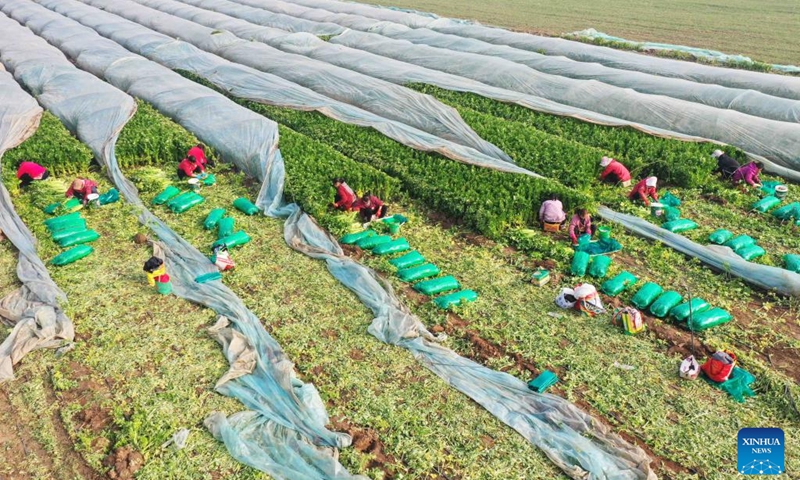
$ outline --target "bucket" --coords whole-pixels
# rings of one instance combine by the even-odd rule
[[[611,229],[610,227],[606,226],[600,226],[597,231],[598,231],[598,235],[599,239],[603,240],[607,240],[610,239]]]
[[[652,203],[651,206],[651,214],[654,216],[658,217],[662,215],[664,210],[663,211],[664,207],[661,203]]]
[[[395,223],[391,223],[387,226],[389,227],[389,232],[392,234],[397,234],[400,230],[401,224]]]
[[[172,285],[171,281],[168,281],[164,282],[156,282],[157,292],[163,295],[167,295],[171,293],[172,291]]]
[[[780,199],[784,199],[788,193],[788,187],[785,185],[777,185],[775,188],[775,192],[774,196]]]

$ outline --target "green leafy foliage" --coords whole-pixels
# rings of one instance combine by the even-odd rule
[[[279,123],[324,143],[350,158],[370,165],[400,180],[405,191],[429,206],[454,218],[459,218],[482,233],[494,238],[501,237],[509,228],[536,224],[539,204],[550,194],[558,193],[567,209],[593,205],[590,197],[555,181],[502,172],[463,164],[433,154],[410,149],[388,138],[374,130],[341,123],[315,112],[296,111],[233,98],[237,102]],[[195,76],[184,75],[207,86],[212,86]]]
[[[440,100],[455,107],[478,133],[482,133],[480,124],[469,120],[472,112],[478,112],[514,122],[557,136],[610,152],[629,167],[634,178],[655,174],[664,183],[684,187],[700,187],[712,176],[717,162],[709,155],[720,146],[712,143],[698,143],[655,137],[632,128],[603,126],[571,118],[540,113],[518,105],[501,103],[475,94],[449,91],[428,85],[415,84],[410,87],[435,96]],[[497,137],[494,132],[483,128],[486,140],[502,143],[501,137]],[[744,153],[732,147],[726,147],[727,153],[740,160],[745,158]],[[517,161],[524,162],[526,158],[522,157]]]
[[[117,160],[122,168],[147,165],[162,165],[166,163],[174,163],[175,167],[185,156],[189,149],[200,142],[196,137],[168,118],[158,113],[155,108],[141,100],[137,100],[137,112],[122,130],[116,145]],[[207,147],[206,153],[209,158],[213,158],[215,153]]]
[[[6,153],[3,158],[4,178],[10,179],[15,175],[19,164],[24,161],[31,161],[43,166],[50,171],[51,175],[62,176],[72,175],[87,170],[93,158],[92,152],[85,146],[74,138],[57,117],[48,112],[44,112],[38,130],[22,144]]]

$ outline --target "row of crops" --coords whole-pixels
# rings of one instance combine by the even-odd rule
[[[708,180],[714,164],[708,155],[715,147],[705,143],[685,143],[672,140],[655,138],[634,130],[625,130],[588,124],[575,120],[535,113],[522,107],[503,104],[470,94],[457,94],[423,84],[415,84],[412,88],[434,95],[444,103],[431,103],[431,97],[414,97],[411,90],[391,88],[387,90],[399,95],[394,99],[383,97],[379,102],[396,102],[400,97],[425,99],[428,110],[410,106],[408,110],[397,109],[388,114],[387,120],[405,125],[406,133],[400,134],[375,120],[340,123],[341,118],[330,113],[329,107],[318,107],[319,113],[306,111],[297,103],[291,104],[285,99],[280,102],[269,102],[260,94],[240,93],[228,83],[234,76],[206,77],[210,71],[181,72],[185,80],[166,69],[129,54],[126,50],[67,19],[28,1],[10,1],[3,4],[3,11],[48,40],[76,60],[77,64],[133,95],[152,102],[161,113],[171,117],[217,150],[218,154],[258,180],[264,180],[268,187],[249,192],[267,212],[277,216],[293,215],[286,227],[304,231],[304,239],[291,244],[295,248],[320,256],[320,250],[329,248],[327,244],[319,244],[313,227],[296,221],[294,208],[281,203],[282,167],[287,168],[286,193],[297,203],[320,220],[321,224],[338,234],[343,233],[349,228],[351,220],[329,213],[327,209],[331,194],[330,177],[344,175],[353,186],[362,191],[369,190],[399,202],[409,201],[461,221],[467,227],[491,238],[516,245],[532,255],[562,262],[571,257],[571,250],[558,241],[526,229],[536,223],[536,206],[548,195],[555,192],[560,194],[569,209],[579,206],[593,207],[601,203],[614,206],[625,204],[619,191],[598,187],[592,181],[597,172],[596,164],[600,156],[610,153],[630,164],[636,174],[655,173],[674,187],[694,189],[684,191],[689,194],[699,191],[704,195],[722,191],[721,183]],[[105,125],[103,135],[88,133],[97,126],[82,121],[80,115],[73,116],[69,105],[60,104],[49,97],[48,87],[54,92],[70,92],[70,86],[26,76],[23,72],[28,66],[8,54],[21,46],[22,39],[35,39],[25,29],[17,30],[12,21],[3,24],[20,35],[0,43],[0,56],[5,60],[13,58],[9,64],[17,77],[31,90],[48,92],[38,97],[41,102],[60,116],[94,151],[128,200],[134,202],[137,198],[135,190],[123,190],[125,180],[116,166],[123,167],[130,178],[142,180],[148,176],[138,169],[142,165],[152,165],[168,171],[174,167],[164,165],[185,150],[186,133],[144,104],[140,105],[140,113],[127,123],[128,100],[123,101],[115,120],[121,123]],[[382,340],[397,344],[414,351],[423,364],[450,382],[522,434],[535,445],[543,446],[541,438],[529,430],[529,424],[522,424],[503,415],[507,408],[497,409],[491,397],[480,391],[490,385],[493,392],[502,397],[519,397],[535,403],[539,409],[551,408],[543,401],[527,392],[519,378],[504,379],[498,384],[499,375],[484,367],[498,368],[495,360],[470,351],[474,346],[453,345],[457,352],[480,361],[478,367],[463,359],[445,367],[441,358],[451,358],[449,351],[424,342],[401,341],[411,332],[425,338],[426,327],[443,320],[421,323],[402,314],[396,317],[390,314],[385,325],[377,326],[388,305],[398,313],[404,310],[391,294],[384,296],[383,288],[366,274],[365,270],[333,249],[322,253],[332,273],[346,283],[352,281],[354,271],[370,286],[356,288],[354,282],[349,285],[377,317],[372,332]],[[197,17],[199,23],[207,26],[205,30],[194,27],[191,7],[184,8],[175,2],[148,2],[141,3],[160,9],[165,13],[141,16],[150,10],[129,2],[119,2],[119,8],[111,11],[169,34],[178,30],[189,33],[187,38],[205,50],[225,55],[214,42],[208,43],[204,36],[217,34],[208,29],[218,25],[219,16]],[[170,218],[165,225],[151,216],[147,223],[168,246],[168,255],[186,282],[209,268],[196,270],[202,257],[193,245],[204,245],[180,218]],[[306,418],[303,409],[319,410],[311,398],[289,406],[288,410],[256,407],[260,414],[270,418],[274,416],[294,425],[295,431],[308,441],[309,435],[317,445],[345,446],[349,440],[328,430],[321,418]],[[243,295],[244,302],[235,294],[244,295],[239,288],[229,294],[227,305],[241,304],[241,307],[221,307],[217,302],[204,300],[204,295],[213,295],[211,290],[200,289],[200,296],[178,292],[185,298],[202,303],[231,318],[237,330],[262,339],[267,335],[267,345],[275,342],[265,333],[258,333],[257,313],[246,309],[259,305]],[[606,447],[594,446],[584,451],[576,461],[568,453],[575,440],[565,436],[562,450],[549,452],[551,459],[568,473],[574,468],[592,468],[593,462],[610,462],[605,468],[629,470],[632,464],[613,459]],[[142,28],[130,23],[124,28],[103,28],[99,20],[109,15],[98,10],[88,17],[77,13],[94,10],[75,2],[50,2],[44,0],[38,3],[93,27],[103,35],[122,42],[126,34],[137,35]],[[783,375],[791,375],[790,370],[780,368],[776,376],[760,357],[765,349],[754,348],[743,356],[761,377],[767,398],[762,406],[780,410],[784,401],[779,393],[784,385]],[[257,441],[245,436],[255,418],[216,416],[210,424],[215,436],[230,446],[242,442]],[[772,303],[737,282],[729,282],[713,275],[702,277],[704,282],[714,277],[714,288],[724,290],[736,285],[736,293],[718,292],[720,305],[751,295],[764,305]],[[272,451],[269,455],[279,454],[282,463],[294,458],[300,461],[295,448],[283,444],[285,432],[266,427],[257,436],[259,442],[277,442],[281,445],[280,452]],[[267,63],[253,63],[254,55],[268,52],[257,43],[234,40],[242,50],[229,59],[260,69],[267,69]],[[226,387],[220,390],[244,400],[249,405],[256,405],[265,392],[246,382],[236,387]],[[50,162],[55,171],[62,175],[86,171],[89,161],[73,155],[68,162]],[[731,344],[744,345],[753,338],[743,330],[733,329],[729,338],[708,336],[705,341],[718,345]],[[235,453],[238,449],[232,446],[232,453],[241,461],[279,477],[286,474],[269,462],[264,463],[249,456]],[[307,468],[331,468],[327,454],[320,453],[293,466],[295,474]],[[580,394],[577,399],[589,399],[601,415],[614,415],[603,403],[607,398],[601,391],[588,396]],[[578,429],[576,433],[589,434],[599,440],[598,445],[620,444],[613,433]],[[621,423],[637,430],[637,437],[651,444],[658,441],[657,435],[640,431],[642,425],[631,418]],[[496,350],[507,351],[512,348],[509,339],[519,336],[511,329],[495,339]],[[315,83],[305,82],[305,88],[321,91],[342,101],[355,102],[358,96],[344,97]],[[115,129],[127,125],[119,139],[116,162],[104,146],[115,137]],[[43,137],[22,146],[31,155],[47,152],[41,146],[42,138],[51,141],[43,129]],[[515,159],[519,166],[553,178],[547,179],[529,175],[506,162],[506,153]],[[631,250],[641,255],[653,247],[630,237]],[[797,342],[790,330],[778,329],[774,335],[785,335],[778,341],[791,345]],[[198,88],[198,84],[210,86],[229,95],[239,106],[208,90]],[[626,458],[640,458],[644,453],[637,447],[626,445]],[[268,372],[258,374],[269,384],[286,374]],[[215,105],[214,110],[204,110],[194,101],[201,96]],[[269,35],[259,39],[279,49],[293,49],[290,43],[271,43]],[[646,478],[652,475],[651,469],[638,465],[636,475]],[[468,379],[453,376],[472,369],[481,373]],[[381,103],[360,103],[365,109],[382,110]],[[26,52],[33,53],[44,44],[31,41]],[[644,340],[640,346],[642,352],[654,349],[656,345]],[[446,136],[446,141],[434,140],[418,132]],[[678,256],[677,268],[689,268],[689,262]],[[176,68],[167,59],[150,57],[170,68]],[[439,152],[465,163],[458,163],[425,150]],[[460,332],[464,339],[474,339],[475,331]],[[112,7],[106,2],[92,0],[86,2],[92,5]],[[281,151],[277,151],[278,128],[273,122],[280,124]],[[190,256],[174,252],[177,247],[191,250]],[[500,299],[507,296],[509,287],[502,287],[498,293]],[[428,321],[432,312],[415,309]],[[275,355],[284,356],[275,344],[269,347]],[[146,184],[136,182],[147,200]],[[496,288],[485,281],[475,283],[487,289]],[[402,78],[403,82],[435,77],[414,77]],[[483,315],[473,316],[466,311],[464,317],[475,321]],[[526,348],[523,355],[534,355],[536,348]],[[585,414],[570,410],[577,418],[588,419]],[[668,449],[659,448],[657,455],[670,455]],[[286,411],[294,411],[297,417],[287,420]],[[58,59],[65,71],[75,69]],[[715,468],[728,468],[726,463],[713,463]],[[659,364],[664,368],[669,360],[665,355]],[[349,402],[345,402],[335,407],[347,410]],[[311,249],[304,250],[303,242],[312,242]],[[160,78],[158,83],[146,81],[156,75]],[[286,395],[288,391],[279,386],[278,395]],[[393,324],[391,320],[402,318],[404,324]],[[388,267],[375,262],[374,267],[382,270]],[[209,7],[219,8],[220,2],[210,2]],[[744,153],[735,150],[734,155],[744,159]],[[456,109],[441,109],[446,102]],[[541,296],[542,310],[549,303]],[[793,245],[784,241],[783,248],[792,249]],[[706,274],[702,267],[695,266],[696,272]],[[460,143],[455,152],[447,146]],[[154,451],[149,443],[140,449]],[[748,201],[742,198],[737,200],[740,207]],[[257,393],[241,394],[252,387]],[[494,311],[491,316],[503,316],[502,311]],[[123,437],[118,443],[125,444],[131,440]],[[792,305],[780,305],[791,313]],[[580,391],[580,383],[568,387]],[[301,63],[290,63],[300,69],[305,68]],[[253,131],[244,124],[260,126]],[[419,114],[430,116],[422,119],[412,117]],[[290,59],[281,53],[275,59]],[[518,376],[524,381],[525,372],[518,372]],[[119,421],[121,425],[128,426],[127,419]],[[383,431],[389,434],[394,430],[383,427]],[[418,148],[413,150],[395,141]],[[284,80],[300,81],[283,75]],[[336,267],[337,262],[343,262],[344,268]],[[231,2],[223,2],[228,7],[235,7]],[[326,66],[321,71],[335,72]],[[537,424],[538,429],[548,428],[542,424]],[[689,463],[699,465],[694,457]],[[487,170],[476,165],[494,167]],[[193,238],[190,245],[184,238]],[[405,300],[414,300],[403,293]],[[192,18],[191,22],[177,17]],[[132,44],[124,44],[128,48],[135,48]],[[447,122],[436,123],[447,117]],[[520,172],[513,175],[504,171]],[[271,107],[265,103],[278,103]],[[661,283],[665,279],[653,278]],[[385,89],[385,85],[373,84]],[[374,130],[360,127],[371,126]]]

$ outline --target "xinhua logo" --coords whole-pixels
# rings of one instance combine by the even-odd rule
[[[738,472],[744,475],[779,475],[785,472],[784,433],[780,428],[742,428],[738,434]]]

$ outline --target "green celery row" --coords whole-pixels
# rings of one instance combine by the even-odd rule
[[[405,191],[432,208],[460,220],[491,238],[502,238],[509,228],[536,224],[539,204],[551,193],[558,193],[568,210],[582,206],[593,207],[592,199],[587,195],[552,180],[507,173],[459,163],[435,154],[418,151],[404,146],[372,129],[345,124],[315,112],[305,112],[265,105],[231,97],[240,104],[298,132],[329,145],[346,156],[372,166],[400,180]],[[189,78],[211,88],[216,87],[190,73],[180,72]]]
[[[178,164],[185,156],[189,149],[200,142],[194,135],[167,117],[161,114],[149,104],[137,99],[137,111],[131,120],[125,125],[117,141],[115,151],[120,167],[125,168],[140,166],[170,166],[172,170],[176,170]],[[212,149],[206,148],[206,154],[210,159],[216,156]]]
[[[334,219],[329,208],[335,194],[332,179],[339,176],[344,177],[356,193],[371,192],[385,199],[395,199],[401,190],[399,181],[372,167],[350,159],[332,148],[284,126],[280,126],[280,145],[287,171],[285,190],[288,198],[297,203],[308,213],[317,218],[327,227],[332,227],[331,223]]]
[[[66,176],[86,171],[93,158],[92,152],[74,137],[70,133],[57,117],[46,111],[43,115],[39,126],[36,132],[22,144],[6,153],[3,157],[3,165],[4,175],[8,178],[15,176],[19,163],[26,161],[31,161],[46,167],[54,176]]]
[[[667,184],[681,187],[698,188],[706,184],[716,168],[716,161],[709,155],[720,146],[709,142],[692,142],[656,137],[629,127],[613,127],[594,124],[571,118],[542,113],[514,104],[507,104],[474,94],[450,91],[429,85],[413,84],[409,87],[434,96],[438,99],[458,109],[464,118],[483,138],[496,144],[502,144],[504,134],[496,128],[485,128],[484,123],[487,116],[512,122],[606,151],[626,164],[636,178],[654,174]],[[744,152],[733,147],[725,147],[725,151],[739,160],[745,160]],[[509,132],[519,127],[509,124],[505,129]],[[517,159],[522,166],[524,156]],[[515,158],[514,153],[506,151]]]

